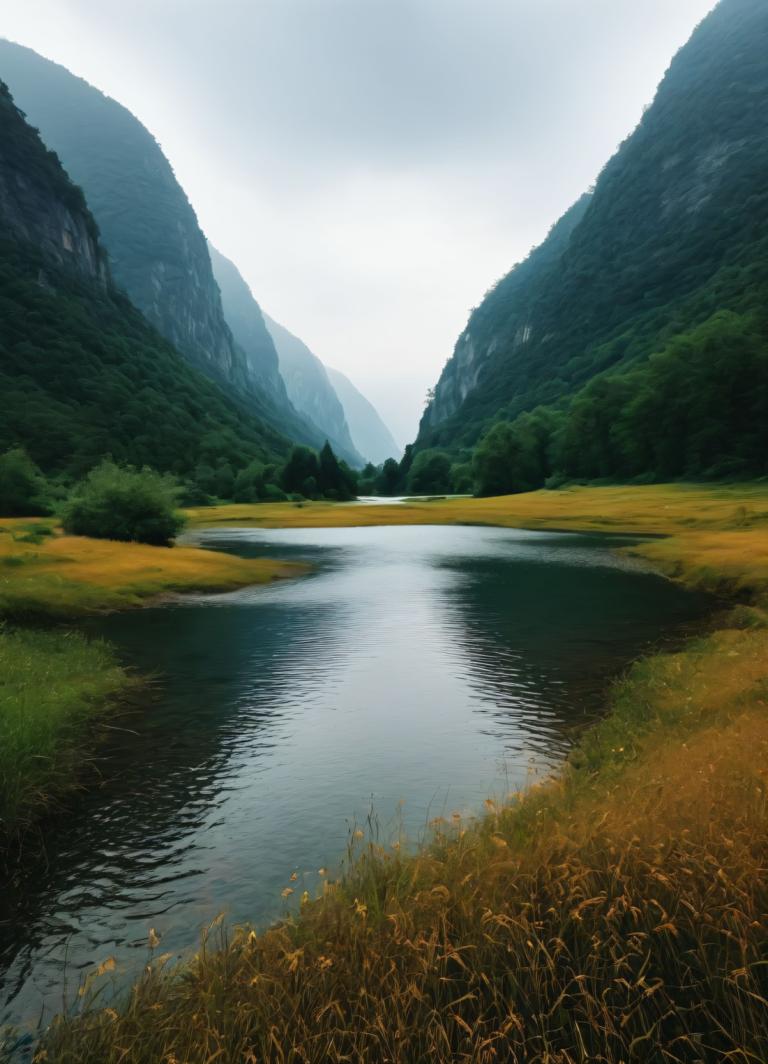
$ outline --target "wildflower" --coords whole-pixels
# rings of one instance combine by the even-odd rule
[[[318,959],[318,964],[321,971],[328,970],[333,964],[333,959],[327,956],[321,955]]]
[[[149,948],[152,949],[156,948],[160,942],[160,937],[154,928],[149,928],[148,939]]]
[[[323,876],[327,875],[327,869],[323,867],[318,870],[318,875]]]
[[[97,967],[97,976],[101,976],[107,972],[114,971],[116,966],[115,957],[109,957]]]
[[[364,832],[360,829],[356,829],[353,834],[354,839],[360,839],[364,838]]]
[[[354,905],[356,914],[360,916],[363,920],[367,917],[368,908],[366,904],[362,903],[355,897]]]
[[[301,896],[301,905],[303,906],[309,903],[310,899],[309,891],[305,890]]]
[[[281,895],[284,899],[288,897],[294,893],[294,888],[287,887],[282,890]]]
[[[298,877],[298,873],[294,871],[294,872],[291,873],[290,877],[290,881],[293,882],[297,881]]]

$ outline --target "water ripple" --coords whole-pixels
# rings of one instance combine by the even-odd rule
[[[281,912],[280,892],[292,871],[303,869],[313,890],[320,866],[333,866],[344,850],[349,825],[375,807],[387,830],[422,834],[428,818],[445,809],[478,810],[485,797],[515,789],[562,759],[610,677],[665,628],[686,624],[699,614],[703,603],[614,553],[604,539],[476,528],[370,528],[275,531],[224,530],[203,534],[202,542],[246,556],[268,555],[309,560],[317,568],[308,578],[214,596],[194,596],[174,606],[106,618],[97,630],[118,644],[129,661],[164,678],[154,703],[131,720],[130,733],[116,733],[104,758],[104,785],[83,797],[50,838],[45,862],[25,870],[0,898],[0,1021],[32,1021],[61,1007],[63,984],[72,997],[84,970],[115,954],[123,981],[135,974],[147,960],[147,930],[157,928],[164,951],[180,952],[195,945],[200,929],[222,910],[235,920],[266,921]]]

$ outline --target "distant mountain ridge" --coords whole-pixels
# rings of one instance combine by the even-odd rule
[[[367,399],[343,373],[326,365],[326,371],[333,387],[343,407],[351,435],[356,447],[367,460],[375,465],[380,465],[388,458],[400,459],[403,449],[397,443],[373,404]]]
[[[332,385],[323,363],[303,342],[264,312],[264,320],[276,347],[280,363],[280,370],[290,399],[296,409],[311,420],[327,437],[337,453],[355,466],[361,467],[366,463],[352,441],[343,406]]]

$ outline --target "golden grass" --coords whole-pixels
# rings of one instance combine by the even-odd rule
[[[301,564],[260,559],[243,559],[218,552],[183,546],[168,548],[55,534],[41,537],[36,530],[51,528],[51,522],[0,520],[0,614],[19,616],[72,616],[92,611],[134,607],[160,595],[188,591],[223,591],[297,575],[307,570]]]
[[[193,525],[248,524],[269,528],[338,527],[417,524],[485,524],[525,528],[549,528],[667,535],[684,530],[768,526],[768,482],[739,485],[718,485],[708,486],[680,484],[637,486],[579,487],[484,499],[464,498],[407,502],[400,504],[346,504],[322,502],[234,505],[189,509],[186,513]]]
[[[765,488],[664,487],[582,489],[501,499],[358,508],[337,506],[222,508],[196,519],[241,523],[256,511],[261,525],[467,522],[665,534],[670,537],[633,548],[688,584],[739,593],[744,602],[721,620],[721,628],[675,654],[661,654],[637,663],[615,687],[606,719],[586,733],[561,775],[475,821],[437,822],[433,841],[414,855],[362,841],[341,880],[291,918],[260,935],[245,928],[207,938],[196,958],[172,972],[159,957],[119,1010],[92,1001],[81,1016],[60,1018],[45,1037],[40,1057],[60,1064],[229,1061],[319,1064],[342,1062],[502,1061],[553,1064],[734,1061],[744,1064],[768,1060],[768,712],[768,532]]]
[[[679,653],[639,663],[615,691],[612,714],[588,735],[561,777],[488,812],[481,822],[438,821],[432,843],[414,855],[362,841],[342,880],[302,906],[299,915],[260,935],[245,929],[209,937],[195,959],[171,972],[159,957],[119,1010],[93,1003],[80,1018],[60,1018],[44,1038],[43,1051],[60,1064],[237,1061],[321,1064],[345,1061],[591,1062],[762,1061],[768,1058],[768,882],[766,878],[768,765],[765,669],[768,631],[728,628]]]

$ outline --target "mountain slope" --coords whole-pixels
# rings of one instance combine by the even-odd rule
[[[208,247],[215,280],[220,290],[225,318],[236,342],[245,354],[250,372],[261,388],[263,393],[277,404],[287,407],[289,402],[284,383],[280,374],[278,355],[271,337],[267,329],[259,306],[236,266],[209,243]]]
[[[675,58],[642,122],[602,172],[593,195],[579,204],[553,232],[551,241],[497,286],[474,313],[436,389],[436,398],[424,415],[417,446],[472,446],[495,419],[511,419],[542,404],[564,404],[591,380],[636,367],[678,337],[702,327],[720,311],[762,316],[768,291],[768,143],[764,121],[768,103],[768,8],[762,0],[723,0]],[[689,454],[679,472],[701,472],[705,458]],[[602,469],[617,468],[607,459]]]
[[[298,412],[306,417],[324,433],[338,455],[354,466],[361,467],[365,462],[354,446],[347,423],[343,407],[330,381],[324,365],[301,340],[264,313],[264,320],[276,347],[280,363],[280,369],[290,400]]]
[[[210,255],[216,281],[219,286],[226,319],[238,347],[246,357],[249,371],[266,400],[262,404],[264,417],[293,440],[320,450],[328,435],[297,412],[290,400],[281,374],[278,355],[260,307],[246,282],[235,265],[209,244]]]
[[[48,151],[14,104],[6,85],[0,84],[0,451],[21,444],[45,470],[77,476],[108,453],[116,459],[192,477],[199,467],[239,469],[255,457],[262,461],[279,461],[289,450],[288,441],[246,414],[215,385],[190,366],[111,283],[106,266],[107,257],[81,191],[71,183],[55,155]]]
[[[378,466],[390,457],[399,458],[403,449],[398,445],[376,409],[345,375],[335,369],[326,366],[326,371],[333,387],[342,405],[353,442],[358,451],[369,461]]]
[[[219,292],[213,277],[207,246],[194,211],[162,151],[150,133],[125,107],[58,65],[17,44],[0,39],[0,76],[6,81],[16,101],[49,146],[56,151],[70,176],[84,191],[107,248],[114,280],[153,325],[189,360],[213,378],[243,391],[249,388],[249,373],[242,353],[237,352],[223,313]]]

